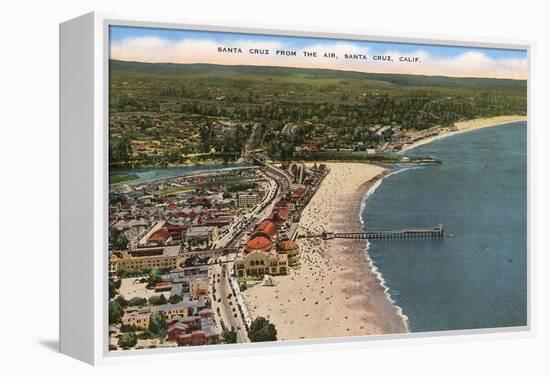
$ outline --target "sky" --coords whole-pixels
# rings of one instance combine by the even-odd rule
[[[156,63],[203,63],[236,65],[282,66],[286,67],[319,68],[379,73],[393,73],[465,77],[477,77],[526,79],[528,74],[527,54],[525,50],[494,49],[422,44],[412,44],[318,38],[292,37],[268,35],[178,30],[170,29],[110,26],[110,59]],[[221,47],[230,48],[240,48],[242,53],[218,52]],[[296,56],[277,55],[277,51],[296,51]],[[250,53],[250,49],[269,50],[269,54]],[[304,56],[303,51],[317,51],[317,57]],[[374,60],[376,56],[390,56],[391,60]],[[325,53],[333,53],[335,57],[323,57]],[[346,58],[346,54],[360,57],[355,59]]]

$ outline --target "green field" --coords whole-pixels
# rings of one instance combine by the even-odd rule
[[[109,177],[109,182],[110,184],[114,184],[131,181],[140,178],[135,174],[130,173],[114,172],[110,172]]]

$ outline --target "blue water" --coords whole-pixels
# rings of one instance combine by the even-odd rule
[[[240,163],[229,163],[227,164],[220,163],[216,164],[200,165],[174,167],[160,168],[129,169],[121,170],[116,170],[116,172],[129,173],[137,175],[138,179],[131,181],[132,183],[176,176],[182,176],[194,174],[204,173],[215,170],[226,170],[250,167],[250,164]]]
[[[373,241],[370,245],[369,254],[385,280],[392,298],[408,318],[411,331],[453,330],[526,325],[527,317],[526,227],[527,201],[526,123],[519,122],[508,125],[478,130],[445,138],[412,150],[407,154],[429,155],[444,161],[439,165],[428,165],[403,171],[386,178],[378,189],[368,199],[362,216],[365,228],[371,230],[399,229],[410,227],[430,227],[440,223],[444,224],[447,237],[440,239],[417,239]]]

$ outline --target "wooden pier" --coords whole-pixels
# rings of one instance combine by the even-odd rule
[[[444,236],[444,226],[440,224],[432,228],[403,229],[399,230],[379,231],[355,232],[340,232],[336,233],[330,232],[324,232],[321,234],[305,234],[300,236],[300,238],[312,238],[319,237],[327,240],[339,238],[340,239],[366,239],[370,240],[383,239],[393,239],[416,238],[440,238]]]

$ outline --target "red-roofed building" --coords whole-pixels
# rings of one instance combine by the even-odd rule
[[[201,318],[207,318],[212,316],[212,310],[207,308],[206,308],[199,311],[198,314]]]
[[[287,200],[283,199],[282,199],[275,203],[274,207],[277,208],[286,208],[290,211],[293,211],[295,207],[294,204]]]
[[[183,323],[176,322],[176,323],[169,325],[167,331],[168,340],[175,341],[181,336],[185,334],[189,331],[189,326]]]
[[[200,326],[201,324],[201,318],[198,316],[189,316],[189,317],[182,319],[182,321],[180,322],[184,323],[189,326]]]
[[[182,238],[182,233],[186,231],[188,227],[188,226],[184,224],[182,225],[170,225],[166,226],[167,231],[169,232],[172,238],[172,240],[176,241],[180,241]]]
[[[256,226],[255,231],[255,232],[259,233],[263,233],[265,235],[269,238],[273,237],[277,232],[277,226],[273,220],[269,219],[264,219],[260,224]]]
[[[303,195],[305,191],[306,190],[302,187],[300,187],[295,190],[294,191],[291,196],[291,200],[294,204],[295,203],[300,200],[300,199]]]
[[[278,224],[284,224],[287,220],[290,213],[289,209],[285,208],[277,208],[273,210],[272,216],[273,220]]]
[[[199,197],[193,197],[189,202],[189,206],[191,207],[195,207],[199,206],[207,208],[209,208],[211,204],[209,200],[205,198]]]
[[[161,228],[155,232],[148,238],[147,242],[151,244],[162,245],[169,243],[172,239],[172,237],[169,231],[165,228]]]
[[[315,152],[319,149],[317,144],[309,143],[308,144],[304,144],[302,147],[303,150],[306,151],[311,152]]]
[[[275,203],[274,206],[278,208],[286,208],[288,206],[289,202],[287,200],[281,199]]]
[[[176,338],[178,346],[187,346],[192,345],[192,334],[181,334]]]
[[[255,234],[255,236],[253,235],[251,239],[245,244],[245,251],[247,252],[258,251],[268,251],[270,250],[272,246],[272,242],[270,238],[260,233],[261,234]]]
[[[159,281],[155,286],[155,292],[159,292],[170,291],[172,287],[172,283],[169,281]]]
[[[206,335],[204,331],[200,330],[196,330],[189,334],[180,335],[177,339],[177,342],[179,346],[201,345],[205,345],[206,343]]]
[[[229,225],[233,220],[233,216],[219,216],[221,217],[217,217],[209,218],[204,221],[204,225],[209,226],[215,226],[220,227]]]

